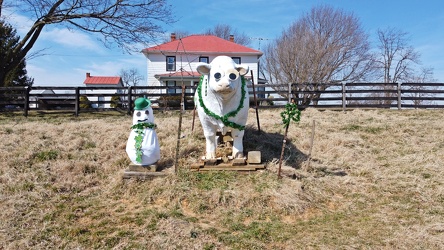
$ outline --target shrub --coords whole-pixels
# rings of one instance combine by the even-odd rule
[[[79,100],[80,102],[79,108],[80,107],[82,109],[86,109],[91,108],[91,103],[87,97],[88,96],[80,96]]]
[[[168,108],[176,108],[180,107],[181,101],[181,95],[177,95],[173,96],[164,96],[159,99],[159,104],[161,107]],[[185,104],[185,108],[190,107],[194,107],[194,98],[190,96],[186,96],[184,106]]]
[[[111,107],[114,108],[121,108],[122,104],[120,102],[120,97],[118,96],[112,96],[111,101]]]

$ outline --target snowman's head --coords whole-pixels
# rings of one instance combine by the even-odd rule
[[[137,98],[134,103],[135,105],[133,117],[133,125],[137,124],[138,123],[154,123],[154,118],[150,100],[146,98],[140,97],[142,98]]]

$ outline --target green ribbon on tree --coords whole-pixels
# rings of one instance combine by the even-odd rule
[[[157,125],[153,123],[149,123],[143,122],[145,123],[137,123],[131,126],[131,129],[136,131],[136,135],[134,139],[135,140],[136,158],[136,162],[141,163],[142,161],[142,157],[143,153],[142,152],[142,146],[144,131],[144,129],[148,128],[153,129],[157,127]]]
[[[223,116],[220,116],[209,110],[205,105],[202,98],[202,84],[204,77],[204,75],[202,75],[197,89],[198,93],[199,103],[202,108],[207,115],[221,121],[226,126],[234,128],[240,130],[244,130],[246,126],[240,125],[238,124],[228,120],[229,117],[233,117],[237,115],[239,111],[243,108],[245,95],[246,95],[245,84],[245,80],[243,76],[241,76],[241,80],[242,84],[241,89],[241,99],[239,105],[236,110],[230,112]]]

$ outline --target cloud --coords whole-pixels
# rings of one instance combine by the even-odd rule
[[[119,55],[115,56],[97,57],[92,56],[87,58],[70,58],[71,60],[61,57],[53,57],[49,56],[38,60],[31,60],[27,65],[28,75],[34,78],[35,82],[35,86],[82,86],[87,72],[94,76],[118,76],[121,70],[124,69],[136,68],[142,76],[146,79],[146,59],[140,55],[135,55],[131,56],[127,55]]]
[[[15,9],[9,8],[4,8],[6,9],[2,9],[2,17],[17,30],[17,32],[21,37],[25,35],[33,24],[33,20],[32,20],[27,17],[23,15],[18,14]]]
[[[46,44],[51,43],[55,43],[63,46],[69,48],[80,48],[95,51],[99,51],[103,50],[103,45],[92,37],[92,36],[80,31],[76,30],[71,30],[67,28],[61,28],[56,24],[51,24],[46,26],[40,35],[37,41],[44,41]],[[5,18],[17,31],[18,35],[22,37],[27,33],[32,26],[35,20],[31,20],[29,17],[20,14],[15,10],[11,8],[6,8],[2,14]]]
[[[85,33],[79,31],[71,30],[64,28],[54,28],[44,31],[41,35],[41,39],[53,42],[62,45],[66,47],[75,48],[80,48],[95,51],[99,51],[103,49],[97,41],[95,41],[89,36]]]

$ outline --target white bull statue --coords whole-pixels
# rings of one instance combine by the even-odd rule
[[[243,158],[243,141],[244,131],[248,116],[249,100],[248,89],[245,82],[244,76],[248,71],[248,67],[237,64],[228,56],[217,56],[210,64],[202,63],[198,65],[197,70],[202,75],[195,97],[199,118],[201,122],[206,140],[206,159],[212,159],[216,158],[216,149],[217,145],[216,138],[216,133],[218,129],[225,135],[228,130],[231,130],[231,134],[233,138],[233,143],[232,158]]]

